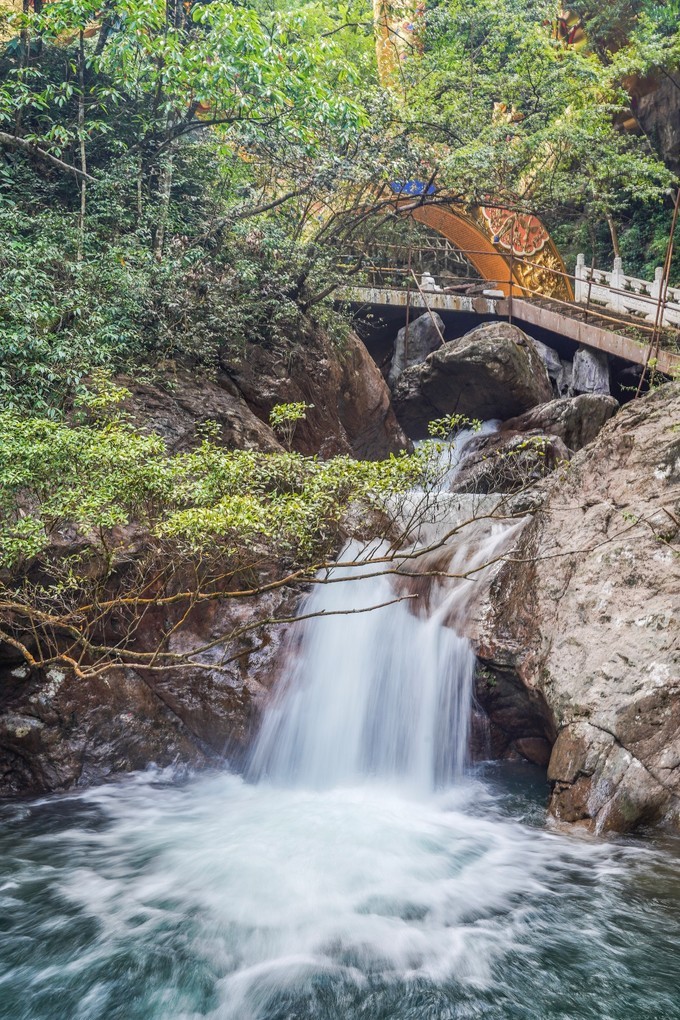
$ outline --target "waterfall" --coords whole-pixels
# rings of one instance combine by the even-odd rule
[[[363,547],[353,542],[342,553],[338,566],[318,579],[300,614],[307,618],[286,647],[288,670],[266,711],[251,757],[250,774],[285,784],[324,788],[372,777],[428,792],[451,784],[463,771],[467,757],[475,658],[470,642],[457,632],[472,591],[478,586],[483,564],[492,559],[513,528],[475,520],[433,557],[426,553],[385,565],[370,562],[387,552],[387,543]],[[430,510],[433,521],[444,516],[450,527],[453,511],[460,513],[461,498],[445,493]],[[431,525],[420,528],[420,542],[426,546],[435,533]],[[474,433],[467,433],[457,447],[453,460],[459,462],[460,450]],[[437,579],[424,575],[436,571],[462,576]],[[467,513],[471,505],[469,497],[464,503]],[[418,554],[417,545],[408,552]]]
[[[377,572],[360,580],[350,579],[359,567],[333,570],[328,583],[318,585],[304,606],[304,613],[339,614],[305,621],[294,664],[265,716],[253,756],[254,771],[280,781],[329,786],[371,776],[386,779],[398,778],[428,789],[447,782],[460,773],[464,764],[468,732],[474,656],[468,642],[443,623],[447,602],[445,596],[428,616],[415,613],[407,600],[395,602],[396,594],[390,578]],[[350,545],[342,559],[354,559],[362,551]],[[384,608],[349,615],[343,613],[380,605]]]
[[[657,844],[575,839],[542,828],[545,784],[516,762],[462,776],[466,761],[474,656],[463,630],[489,563],[512,538],[514,528],[491,517],[491,503],[442,491],[411,550],[400,550],[398,576],[368,561],[386,547],[347,546],[330,575],[313,586],[300,615],[324,613],[301,621],[289,632],[287,670],[265,713],[247,778],[225,769],[191,774],[155,770],[41,801],[0,804],[0,1020],[95,1020],[125,1016],[126,1020],[483,1020],[583,1018],[594,1020],[678,1020],[677,971],[679,862]],[[476,519],[435,552],[423,551],[471,512]]]

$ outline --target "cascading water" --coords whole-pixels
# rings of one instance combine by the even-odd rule
[[[474,520],[474,507],[467,501],[464,508],[473,515],[462,540],[445,546],[445,564],[451,577],[427,585],[426,596],[399,591],[394,575],[413,579],[432,574],[426,552],[417,557],[418,545],[408,550],[412,559],[390,561],[388,544],[349,545],[340,558],[341,564],[319,583],[302,610],[308,619],[290,652],[291,667],[266,715],[252,756],[251,775],[316,787],[355,782],[367,776],[400,783],[400,787],[427,792],[449,785],[462,774],[467,752],[475,658],[470,643],[449,625],[460,620],[470,588],[477,584],[485,563],[491,562],[514,529],[508,525]],[[445,493],[434,505],[428,504],[418,531],[426,545],[436,536],[436,521],[443,516],[444,530],[451,525],[452,501]],[[466,446],[477,434],[471,430],[462,433],[453,449],[443,450],[442,475],[449,484]],[[438,573],[442,572],[442,550],[437,557]],[[496,427],[488,422],[486,432]]]
[[[266,713],[246,779],[230,773],[194,776],[150,772],[80,794],[0,808],[0,1020],[583,1020],[680,1020],[676,945],[680,932],[680,866],[672,844],[581,841],[545,831],[542,804],[545,788],[528,767],[464,770],[474,660],[468,643],[455,632],[484,567],[510,535],[505,527],[481,521],[435,558],[406,558],[398,577],[374,565],[341,566],[312,591],[304,611],[327,614],[305,622],[289,647],[290,670]],[[352,546],[342,555],[345,562],[362,554]],[[443,569],[454,578],[421,577]]]
[[[323,614],[305,624],[296,661],[273,705],[267,711],[252,759],[252,772],[283,782],[327,787],[371,777],[402,783],[427,792],[461,775],[467,747],[474,656],[468,642],[443,623],[449,607],[446,596],[425,616],[415,613],[407,600],[396,602],[392,581],[377,568],[361,567],[362,550],[350,546],[341,558],[361,565],[330,573],[329,583],[318,586],[304,608],[306,613]],[[365,576],[360,580],[340,580],[358,572]]]

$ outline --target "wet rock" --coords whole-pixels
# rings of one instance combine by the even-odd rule
[[[610,394],[609,367],[608,357],[606,353],[583,347],[579,347],[574,357],[570,387],[570,394],[574,395],[586,393],[599,394]]]
[[[575,452],[592,442],[605,424],[616,412],[619,406],[615,398],[602,394],[585,393],[575,397],[557,399],[533,408],[522,415],[504,422],[500,429],[504,433],[547,433],[560,439],[570,451]]]
[[[565,390],[565,374],[563,364],[557,352],[541,342],[531,338],[533,344],[544,363],[549,377],[553,383],[557,394],[562,394]]]
[[[178,668],[156,671],[114,668],[96,676],[78,677],[73,670],[61,665],[34,672],[11,657],[11,650],[0,645],[0,796],[23,796],[90,785],[117,774],[142,769],[152,764],[163,767],[181,762],[196,767],[244,755],[261,699],[276,676],[277,658],[284,631],[281,626],[254,630],[235,645],[222,642],[192,657],[203,665],[183,665]],[[170,646],[177,653],[277,613],[286,616],[294,612],[300,594],[284,588],[248,601],[215,600],[197,607]],[[140,634],[137,650],[152,650],[178,620],[183,610],[150,611]],[[238,657],[225,668],[216,668],[224,654]]]
[[[552,388],[545,365],[529,337],[517,327],[503,322],[492,322],[481,325],[464,336],[446,343],[427,357],[424,363],[405,370],[398,380],[393,393],[394,406],[400,421],[410,433],[417,436],[425,433],[427,421],[444,414],[457,413],[479,419],[510,418],[552,398]]]
[[[558,436],[535,431],[528,433],[503,431],[480,437],[471,442],[456,477],[453,489],[459,492],[489,493],[496,492],[515,493],[531,485],[568,461],[570,454],[564,443]]]
[[[404,327],[397,334],[391,365],[388,377],[388,384],[393,387],[399,377],[405,369],[424,361],[428,355],[441,346],[445,328],[442,318],[436,313],[430,314],[426,312],[409,323],[408,328]]]
[[[501,568],[475,612],[471,635],[488,667],[512,672],[528,694],[545,700],[557,737],[548,769],[552,785],[550,809],[555,818],[599,831],[631,829],[642,823],[662,821],[680,827],[680,650],[678,639],[680,528],[680,384],[669,384],[644,398],[625,405],[593,442],[575,455],[568,470],[546,480],[544,504],[522,531],[511,557]]]
[[[510,664],[506,665],[480,657],[475,676],[475,701],[484,710],[488,723],[486,757],[502,758],[519,756],[531,762],[545,767],[550,759],[551,751],[556,735],[550,710],[540,691],[532,691],[524,685]]]
[[[594,440],[604,425],[618,409],[619,405],[613,397],[594,394],[585,394],[570,398],[562,398],[545,403],[503,423],[497,432],[478,437],[469,443],[454,486],[456,491],[485,493],[492,492],[516,493],[548,475],[557,468],[565,467],[572,454]]]

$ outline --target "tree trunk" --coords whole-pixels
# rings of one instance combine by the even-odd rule
[[[606,219],[610,232],[614,256],[617,258],[621,258],[617,227],[611,214],[606,214]]]
[[[173,170],[173,154],[171,150],[166,156],[159,173],[159,184],[158,188],[159,198],[158,220],[154,234],[153,247],[154,256],[158,261],[162,260],[171,193]]]
[[[78,115],[77,119],[80,151],[80,167],[83,175],[87,174],[87,164],[85,134],[85,78],[84,67],[85,63],[84,42],[84,32],[81,28],[79,35],[78,75],[79,81]],[[78,241],[77,262],[82,261],[84,245],[86,207],[87,195],[87,182],[85,176],[81,176],[80,187],[80,207],[78,233]]]

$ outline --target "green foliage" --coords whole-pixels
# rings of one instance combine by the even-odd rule
[[[242,356],[249,343],[292,345],[300,333],[311,293],[326,288],[335,265],[331,256],[315,251],[290,221],[274,212],[256,228],[241,218],[267,199],[270,186],[296,190],[296,175],[306,176],[364,126],[365,116],[355,96],[358,72],[335,29],[349,13],[333,15],[319,5],[211,3],[170,7],[159,0],[113,0],[103,10],[85,0],[56,0],[35,10],[5,14],[6,27],[16,34],[0,54],[0,130],[18,143],[4,141],[0,150],[0,396],[3,406],[57,416],[95,368],[138,370],[172,357],[211,369],[220,351]],[[320,305],[315,317],[340,336],[345,328],[328,300]],[[89,173],[86,184],[69,173],[68,168]],[[19,142],[34,145],[29,155]]]
[[[471,429],[478,432],[482,426],[482,422],[478,419],[471,419],[464,415],[460,414],[449,414],[439,418],[431,420],[428,424],[428,433],[430,437],[439,439],[452,440],[456,433],[463,429]]]
[[[306,412],[314,406],[305,402],[292,402],[290,403],[281,403],[274,406],[270,412],[269,421],[273,429],[281,435],[286,448],[290,450],[296,426],[301,421],[306,419]]]
[[[0,413],[0,568],[16,570],[47,548],[51,537],[64,528],[111,556],[126,545],[125,528],[132,525],[146,530],[158,540],[171,540],[176,556],[192,556],[210,550],[228,558],[255,556],[263,549],[301,565],[330,553],[338,538],[341,523],[351,505],[362,509],[360,517],[372,510],[384,510],[389,500],[411,488],[422,475],[422,463],[418,457],[401,456],[373,463],[340,456],[326,462],[292,453],[268,454],[245,450],[227,451],[216,444],[209,428],[195,451],[169,456],[159,436],[141,434],[120,416],[77,426],[42,418],[25,418],[8,411]],[[121,396],[107,383],[99,395],[89,401],[89,409],[108,412]]]
[[[439,167],[438,180],[456,192],[483,202],[486,196],[541,213],[575,206],[582,214],[599,217],[620,208],[632,196],[652,202],[659,200],[672,178],[641,141],[618,130],[614,118],[626,109],[629,101],[617,72],[590,50],[564,46],[553,37],[554,4],[519,0],[447,0],[436,5],[427,18],[427,51],[421,66],[417,61],[407,69],[408,109],[414,124],[425,121],[434,159]]]

